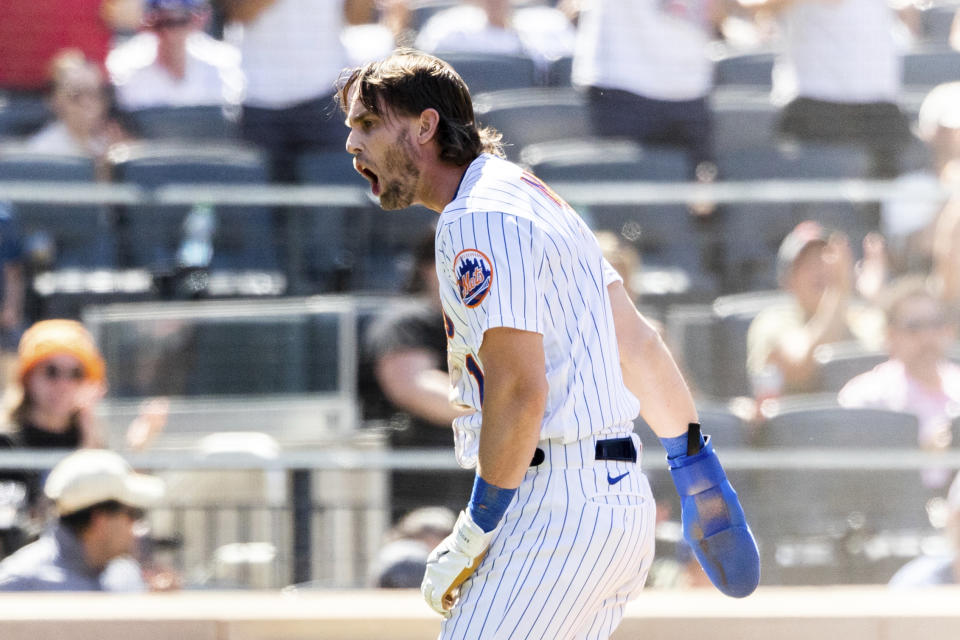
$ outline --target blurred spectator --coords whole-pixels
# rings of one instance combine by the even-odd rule
[[[0,563],[0,591],[142,591],[146,588],[138,566],[130,557],[136,550],[135,524],[144,517],[144,510],[163,497],[163,482],[156,478],[135,473],[119,455],[105,450],[83,450],[69,455],[53,468],[44,486],[44,493],[53,502],[58,518],[55,525],[38,540],[24,547]]]
[[[741,6],[774,12],[778,15],[783,52],[776,64],[773,77],[773,99],[778,104],[784,104],[779,125],[780,132],[787,137],[805,141],[864,143],[872,152],[874,163],[872,174],[878,177],[893,177],[901,170],[899,153],[912,138],[905,116],[897,105],[901,84],[901,67],[899,46],[895,38],[897,15],[885,0],[740,0]]]
[[[243,95],[243,74],[240,68],[240,53],[235,47],[216,40],[202,31],[209,17],[209,8],[205,0],[147,0],[144,21],[145,30],[113,50],[106,61],[116,92],[118,107],[126,112],[155,107],[222,106],[236,114]]]
[[[465,52],[499,54],[526,55],[533,59],[541,71],[545,71],[551,62],[574,53],[575,30],[571,22],[560,10],[545,6],[514,8],[512,0],[471,0],[461,5],[437,12],[421,28],[414,45],[417,49],[436,54]]]
[[[109,146],[123,138],[123,133],[119,126],[108,117],[109,103],[103,76],[99,68],[76,50],[67,50],[58,54],[51,64],[49,102],[56,119],[28,139],[25,146],[29,151],[60,155],[76,155],[94,158],[101,164],[101,172],[105,167],[104,162]]]
[[[624,287],[633,302],[638,304],[642,295],[639,279],[642,265],[641,255],[634,245],[628,242],[615,232],[603,230],[594,233],[601,248],[604,257],[617,272],[623,280]]]
[[[960,184],[960,82],[950,82],[938,85],[928,92],[920,106],[917,123],[917,134],[928,152],[927,163],[895,178],[898,186],[919,193],[926,191],[934,195],[942,188]],[[903,197],[882,202],[880,228],[885,238],[887,255],[892,273],[901,274],[913,271],[929,271],[932,264],[938,217],[943,215],[944,202],[936,197]]]
[[[430,506],[418,508],[404,515],[386,534],[385,543],[378,552],[373,564],[373,585],[379,588],[414,588],[419,587],[424,574],[427,556],[452,530],[456,520],[456,513],[445,507]]]
[[[23,247],[12,208],[8,203],[0,201],[0,269],[3,273],[0,277],[0,388],[5,388],[11,376],[11,370],[15,366],[17,345],[23,328],[24,318],[24,302],[25,288]]]
[[[789,294],[789,300],[783,304],[769,307],[760,312],[750,324],[747,339],[747,370],[756,387],[755,394],[762,396],[815,391],[818,387],[817,365],[813,355],[817,346],[826,343],[856,339],[871,347],[881,343],[882,322],[878,312],[853,301],[853,271],[851,250],[847,239],[841,234],[827,231],[817,222],[808,220],[800,223],[782,241],[777,254],[777,273],[780,287]]]
[[[712,88],[713,65],[707,54],[708,47],[725,15],[724,0],[584,0],[580,13],[573,69],[573,83],[587,90],[592,126],[596,134],[605,137],[626,137],[642,143],[671,145],[684,149],[690,158],[691,176],[711,181],[714,176],[711,115],[707,99]]]
[[[295,181],[295,160],[301,152],[313,149],[343,150],[342,118],[333,100],[335,81],[350,61],[340,37],[345,24],[370,22],[374,0],[218,0],[227,21],[225,40],[236,42],[242,52],[242,65],[247,81],[241,125],[244,137],[269,152],[274,180]]]
[[[464,411],[452,406],[449,399],[450,381],[446,366],[447,346],[434,259],[434,239],[432,231],[415,247],[413,268],[407,290],[411,296],[410,304],[396,305],[374,321],[365,335],[366,358],[371,361],[380,393],[389,406],[384,409],[390,423],[390,444],[395,448],[439,447],[449,449],[453,446],[452,420]],[[425,500],[458,509],[472,489],[472,475],[461,472],[434,472],[396,471],[391,474],[393,517],[423,504]]]
[[[953,480],[946,499],[947,517],[945,526],[946,548],[944,553],[936,555],[922,556],[912,560],[898,570],[888,583],[891,588],[910,588],[960,584],[960,473]]]
[[[933,258],[932,272],[934,284],[940,297],[955,311],[960,307],[960,197],[954,196],[943,207],[934,225]],[[960,170],[960,160],[954,164]],[[960,179],[952,185],[960,185]]]
[[[948,350],[956,338],[956,321],[922,276],[906,276],[892,283],[882,298],[886,321],[886,344],[890,359],[849,381],[839,393],[838,400],[842,406],[881,408],[916,414],[919,420],[918,442],[922,448],[943,449],[950,445],[950,422],[960,415],[960,367],[948,360]]]
[[[54,57],[65,48],[77,49],[96,66],[102,69],[115,31],[128,31],[136,29],[141,20],[142,0],[7,0],[3,5],[3,17],[0,26],[0,88],[37,93],[42,92],[48,81],[48,70]]]
[[[106,437],[96,415],[96,408],[106,391],[106,374],[104,361],[90,333],[78,321],[54,319],[37,322],[24,332],[19,344],[16,380],[7,391],[10,409],[5,437],[9,445],[20,448],[51,449],[70,449],[105,446]],[[166,406],[146,403],[142,412],[131,425],[129,438],[145,443],[164,427],[166,420]],[[39,494],[39,480],[34,474],[22,474],[28,490],[28,502],[35,507]]]

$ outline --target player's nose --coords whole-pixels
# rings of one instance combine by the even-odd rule
[[[353,155],[358,155],[361,150],[357,138],[355,130],[351,130],[346,139],[345,146],[347,152]]]

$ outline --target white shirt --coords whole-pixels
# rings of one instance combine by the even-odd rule
[[[344,25],[344,0],[277,0],[258,15],[252,23],[244,25],[230,25],[225,36],[240,47],[242,54],[242,64],[247,80],[246,104],[260,108],[282,109],[313,99],[333,94],[339,74],[349,63],[346,50],[340,38]]]
[[[570,443],[594,435],[615,436],[631,433],[640,405],[623,383],[607,285],[618,278],[603,256],[593,234],[580,217],[539,180],[510,162],[485,154],[470,164],[453,201],[441,212],[436,235],[436,263],[448,342],[448,362],[454,403],[476,411],[453,421],[458,463],[467,469],[476,465],[482,417],[483,364],[478,354],[486,329],[508,327],[543,334],[548,394],[540,437]]]
[[[95,157],[104,153],[108,145],[105,139],[96,138],[90,141],[90,146],[86,146],[75,138],[63,122],[59,121],[53,121],[27,139],[24,146],[26,150],[37,153],[56,155],[64,155],[88,157]]]
[[[653,99],[675,101],[699,99],[707,95],[712,87],[713,63],[707,55],[708,46],[711,39],[708,15],[710,0],[587,0],[581,12],[572,75],[574,84],[623,90]]]
[[[237,105],[242,101],[244,86],[243,74],[240,67],[240,53],[235,47],[221,42],[198,30],[187,37],[185,74],[183,78],[176,78],[157,62],[157,35],[151,32],[141,32],[108,54],[107,67],[116,90],[118,104],[123,110],[132,111],[154,107],[223,106]]]
[[[828,101],[850,103],[885,101],[896,101],[901,83],[901,60],[894,34],[894,15],[886,0],[838,0],[826,2],[812,1],[796,2],[787,7],[781,15],[785,54],[776,63],[773,78],[773,97],[780,104],[798,96]]]
[[[549,62],[572,54],[575,38],[575,30],[569,21],[559,10],[548,7],[531,7],[514,10],[509,28],[496,27],[489,24],[486,13],[480,6],[464,5],[440,11],[429,19],[420,31],[415,42],[415,48],[432,53],[477,52],[495,54],[527,54],[539,65],[544,68]]]

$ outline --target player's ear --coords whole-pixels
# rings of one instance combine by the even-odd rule
[[[421,112],[418,123],[417,139],[419,143],[423,144],[428,142],[435,137],[439,124],[440,117],[438,111],[433,108],[428,108]]]

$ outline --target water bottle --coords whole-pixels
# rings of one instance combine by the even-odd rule
[[[209,266],[213,255],[213,238],[217,223],[213,207],[208,204],[197,204],[190,211],[184,219],[182,228],[183,232],[183,239],[177,254],[177,263],[180,268],[205,268]]]

